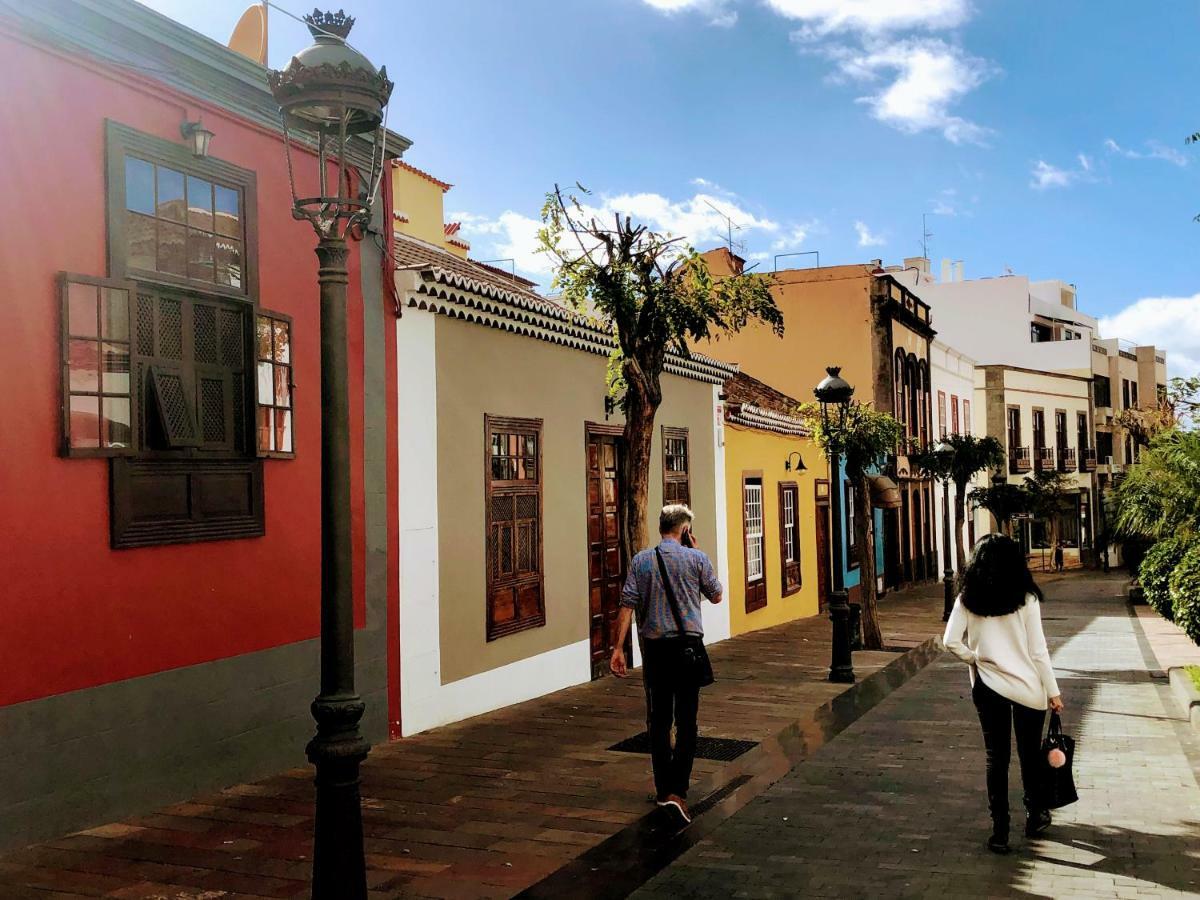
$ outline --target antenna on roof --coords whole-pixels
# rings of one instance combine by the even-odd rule
[[[736,253],[740,255],[745,252],[745,243],[740,241],[735,243],[732,238],[732,231],[735,229],[740,232],[743,227],[733,221],[731,217],[706,199],[703,202],[725,219],[727,226],[727,245],[730,253]]]
[[[516,279],[515,270],[515,258],[503,258],[502,259],[498,259],[482,261],[477,261],[483,265],[490,265],[501,262],[510,262],[511,276],[514,280]]]
[[[922,213],[922,236],[921,240],[922,258],[929,259],[928,246],[928,241],[935,235],[927,230],[927,213]]]

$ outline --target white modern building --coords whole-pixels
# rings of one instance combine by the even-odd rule
[[[951,434],[981,434],[985,431],[975,398],[975,360],[939,339],[933,341],[930,350],[930,376],[933,401],[934,432],[933,440],[939,440]],[[958,573],[953,532],[956,491],[955,485],[936,482],[934,489],[934,504],[935,532],[938,541],[937,550],[940,557],[946,557],[947,536],[949,540],[949,568]],[[964,545],[969,553],[976,536],[974,514],[967,501],[967,517],[963,537]],[[946,558],[942,559],[942,570],[947,567]],[[986,479],[986,473],[979,478],[981,485]]]

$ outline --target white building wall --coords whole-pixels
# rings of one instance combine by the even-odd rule
[[[975,395],[975,361],[940,340],[934,340],[930,352],[931,389],[933,393],[933,440],[940,439],[939,391],[946,395],[946,433],[953,432],[953,417],[950,410],[951,400],[956,400],[959,407],[959,433],[981,435],[985,433],[982,411],[978,411]],[[934,505],[935,533],[939,558],[944,556],[946,529],[950,529],[950,563],[953,571],[958,572],[953,531],[954,523],[954,505],[957,491],[953,484],[934,483]],[[967,511],[968,521],[964,524],[963,544],[969,554],[971,546],[969,522],[971,511],[968,502]],[[968,401],[970,421],[964,416],[963,401]],[[975,532],[978,538],[986,529]],[[943,557],[941,565],[944,571],[946,561]],[[944,513],[948,510],[948,519]]]

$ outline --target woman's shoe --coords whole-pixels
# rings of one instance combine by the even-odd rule
[[[1047,810],[1041,810],[1029,813],[1025,828],[1025,835],[1030,838],[1037,837],[1049,827],[1052,823],[1050,812]]]

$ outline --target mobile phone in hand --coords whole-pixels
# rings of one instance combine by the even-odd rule
[[[680,540],[682,546],[690,548],[694,546],[690,528],[688,528],[683,530]]]

